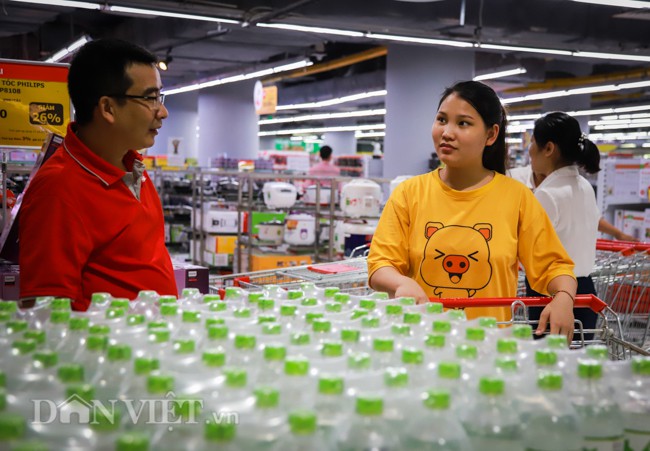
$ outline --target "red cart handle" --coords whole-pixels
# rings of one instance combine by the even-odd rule
[[[529,307],[534,306],[545,306],[553,299],[549,297],[513,297],[509,298],[451,298],[447,299],[429,298],[433,302],[441,302],[445,308],[485,307],[509,307],[514,301],[519,301]],[[606,303],[594,295],[577,295],[574,306],[578,308],[591,308],[594,312],[598,313],[608,306]]]

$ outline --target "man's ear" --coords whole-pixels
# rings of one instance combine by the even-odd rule
[[[98,103],[97,108],[101,117],[110,124],[114,123],[115,119],[115,106],[112,99],[108,96],[104,96],[99,99]]]
[[[497,138],[498,137],[500,128],[498,124],[493,124],[488,130],[488,138],[486,142],[486,146],[490,146],[493,145]]]

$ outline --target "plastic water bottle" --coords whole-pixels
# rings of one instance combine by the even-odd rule
[[[424,412],[415,409],[402,434],[402,449],[410,451],[470,451],[468,438],[462,426],[450,409],[450,393],[445,390],[430,390],[425,393],[423,401]]]
[[[351,418],[349,428],[340,438],[338,445],[339,451],[351,451],[374,450],[391,451],[400,449],[400,444],[396,434],[387,426],[386,422],[383,418],[383,398],[379,397],[363,395],[356,398],[356,403],[355,412]]]
[[[398,359],[396,358],[395,347],[395,342],[393,338],[374,338],[373,343],[372,361],[374,369],[383,369],[398,365]]]
[[[27,432],[27,421],[24,416],[17,413],[7,412],[0,412],[0,443],[9,447],[19,444],[25,437]]]
[[[56,349],[60,343],[64,341],[68,332],[71,315],[70,311],[60,310],[52,311],[49,319],[45,324],[44,329],[47,335],[47,346],[51,349]]]
[[[201,404],[201,400],[189,398],[177,397],[172,400],[173,418],[170,418],[171,424],[162,423],[157,427],[152,440],[152,447],[157,450],[162,451],[176,451],[184,449],[191,450],[198,449],[202,444],[201,434],[203,431],[205,421],[202,415]]]
[[[131,374],[130,368],[132,367],[132,351],[130,346],[119,344],[112,344],[108,346],[105,357],[100,358],[96,373],[91,382],[95,389],[96,399],[102,402],[108,403],[112,400],[117,399],[118,395],[122,392]]]
[[[467,411],[463,419],[463,423],[473,449],[484,451],[520,451],[522,448],[520,422],[519,416],[506,395],[505,384],[502,379],[484,377],[479,380],[479,392],[473,403]]]
[[[242,439],[241,450],[270,450],[286,432],[286,415],[279,405],[280,392],[277,389],[269,387],[260,387],[254,390],[255,402],[253,413],[243,416],[239,425],[239,434]]]
[[[84,348],[80,348],[80,351],[75,358],[75,361],[79,363],[83,366],[85,372],[85,376],[88,381],[93,380],[96,375],[100,362],[104,357],[105,350],[107,349],[109,340],[107,335],[89,335],[86,340]]]
[[[650,358],[646,357],[634,357],[631,362],[632,376],[621,384],[622,391],[621,402],[620,406],[623,413],[623,420],[625,432],[625,450],[630,451],[645,451],[650,450]]]
[[[620,411],[609,388],[603,379],[603,368],[602,363],[592,360],[579,360],[578,365],[578,381],[575,385],[572,395],[572,402],[582,422],[582,431],[585,443],[584,448],[588,450],[594,449],[599,450],[618,451],[623,450],[624,442],[623,424]]]
[[[525,449],[532,449],[542,451],[581,451],[583,445],[581,435],[575,432],[580,431],[580,422],[577,414],[563,390],[563,375],[558,371],[546,371],[540,373],[537,379],[538,390],[532,394],[525,394],[521,409],[521,423],[523,427],[523,440]]]
[[[260,385],[270,385],[277,384],[282,374],[284,367],[284,361],[287,355],[287,347],[281,344],[268,344],[264,346],[263,353],[264,361],[257,377],[257,383]]]
[[[63,339],[56,345],[55,349],[59,355],[61,362],[69,362],[73,360],[78,350],[85,345],[87,335],[89,326],[89,318],[85,317],[72,317],[69,322],[69,329]]]
[[[288,420],[290,432],[280,439],[273,449],[273,451],[303,451],[307,450],[314,451],[333,451],[334,449],[331,443],[325,440],[321,431],[317,430],[317,417],[315,412],[308,410],[297,410],[289,413]]]
[[[283,409],[288,410],[303,408],[310,408],[313,406],[315,391],[315,384],[309,373],[310,369],[310,362],[307,358],[300,356],[289,356],[284,363],[284,373],[281,380],[280,402]]]
[[[424,352],[423,350],[415,347],[404,347],[401,352],[402,359],[402,366],[407,370],[411,386],[416,387],[425,386],[430,383],[430,370],[425,363]]]
[[[243,449],[240,444],[241,440],[237,437],[237,423],[228,421],[218,421],[213,418],[207,418],[204,428],[204,437],[203,446],[198,448],[197,451],[211,451],[217,449],[221,451],[239,451]]]
[[[413,410],[414,404],[409,394],[409,375],[405,368],[396,367],[386,369],[384,373],[384,401],[383,416],[397,435],[404,426],[404,422],[408,413]]]
[[[147,434],[140,432],[128,432],[120,435],[116,443],[115,451],[149,451],[150,438]]]
[[[93,445],[92,449],[96,451],[111,451],[115,450],[116,444],[120,436],[121,414],[121,410],[115,409],[105,411],[101,409],[96,409],[90,427],[93,433]]]
[[[352,407],[351,398],[346,396],[344,392],[345,383],[342,376],[328,375],[320,375],[318,382],[318,391],[315,398],[314,410],[318,413],[318,427],[323,431],[324,439],[330,442],[334,446],[337,438],[343,428],[345,422],[352,413]]]

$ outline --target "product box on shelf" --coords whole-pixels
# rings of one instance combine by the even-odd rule
[[[207,235],[205,238],[205,250],[215,254],[228,254],[233,255],[237,239],[237,235]]]
[[[174,260],[173,262],[174,273],[179,296],[184,288],[197,288],[200,292],[205,294],[209,293],[209,272],[208,268]]]
[[[239,228],[242,233],[247,233],[247,213],[241,213],[241,225],[240,222],[240,213],[236,211],[205,208],[200,214],[202,214],[202,220],[203,230],[210,233],[236,234]]]
[[[616,209],[615,212],[615,216],[614,225],[625,233],[629,235],[633,236],[637,239],[644,239],[643,235],[645,235],[645,215],[644,211]]]
[[[4,300],[17,300],[20,298],[19,281],[20,277],[18,265],[12,265],[9,264],[5,265],[0,265],[0,298]]]
[[[211,266],[218,267],[232,267],[233,261],[233,253],[216,253],[209,251],[204,251],[203,256],[203,263]]]
[[[276,254],[269,254],[254,252],[251,257],[251,266],[249,270],[248,265],[248,254],[242,251],[241,255],[242,261],[241,272],[268,270],[284,268],[289,268],[297,266],[307,265],[313,263],[312,255],[298,255]]]
[[[275,220],[279,221],[284,222],[287,213],[281,212],[263,212],[253,211],[251,223],[252,223],[252,229],[251,234],[255,235],[259,234],[259,230],[257,226],[263,222],[269,222]]]

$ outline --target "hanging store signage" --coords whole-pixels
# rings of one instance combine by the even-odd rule
[[[277,102],[277,86],[272,86],[264,87],[260,81],[256,81],[254,89],[254,101],[256,112],[259,115],[271,114],[276,112]]]
[[[33,148],[40,148],[49,131],[64,137],[66,130],[66,126],[70,119],[70,103],[67,87],[68,64],[61,64],[0,59],[0,147]]]

